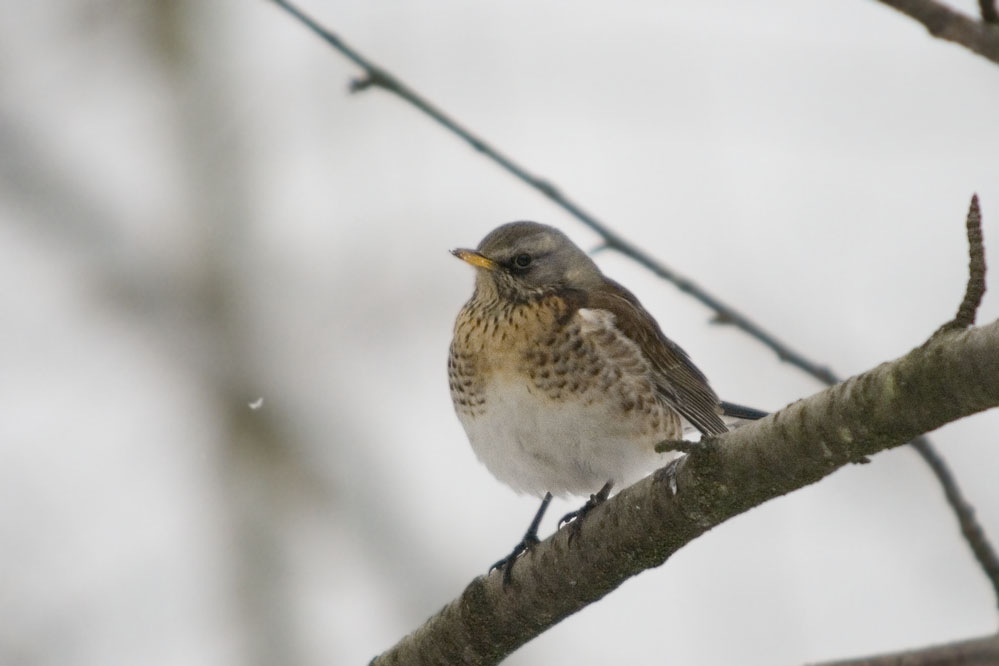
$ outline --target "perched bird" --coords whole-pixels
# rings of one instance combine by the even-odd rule
[[[455,409],[476,455],[493,475],[517,491],[544,498],[524,538],[509,556],[493,566],[504,568],[504,581],[509,582],[514,559],[537,541],[537,527],[552,495],[590,495],[590,502],[564,519],[578,518],[606,497],[612,487],[624,488],[680,454],[654,452],[657,442],[679,439],[690,426],[709,436],[727,432],[725,417],[760,418],[766,413],[720,401],[703,375],[679,346],[670,341],[633,294],[603,274],[591,258],[558,229],[533,222],[514,222],[500,226],[485,237],[476,250],[456,249],[453,254],[476,268],[475,291],[457,316],[448,361],[449,385]]]

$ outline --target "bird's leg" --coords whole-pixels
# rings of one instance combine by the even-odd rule
[[[548,492],[544,497],[541,504],[522,539],[514,548],[509,555],[493,564],[488,571],[503,568],[503,584],[504,588],[508,586],[512,579],[512,570],[515,560],[522,554],[527,551],[539,542],[537,534],[540,523],[553,496]]]
[[[589,513],[592,509],[601,504],[606,500],[613,485],[610,480],[595,494],[591,494],[589,498],[583,506],[576,510],[565,514],[560,520],[558,524],[559,529],[566,523],[572,522],[573,526],[569,538],[570,542],[574,540],[579,534],[581,527],[582,518]]]

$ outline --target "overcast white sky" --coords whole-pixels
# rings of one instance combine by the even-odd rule
[[[519,539],[537,504],[504,488],[475,459],[450,406],[444,366],[453,318],[472,289],[472,273],[446,250],[473,244],[500,222],[528,218],[559,226],[584,247],[596,246],[593,233],[382,90],[347,95],[355,68],[267,1],[3,3],[0,37],[0,453],[0,664],[364,664],[448,601]],[[930,36],[914,22],[872,0],[750,3],[513,1],[313,2],[302,5],[342,37],[636,243],[844,377],[909,351],[952,315],[963,292],[967,263],[963,221],[972,191],[981,195],[989,265],[999,265],[999,67]],[[732,520],[515,653],[508,664],[790,664],[904,648],[984,634],[995,629],[995,601],[925,466],[901,448]],[[622,257],[600,253],[603,270],[632,289],[727,398],[773,410],[821,388],[742,333],[709,324],[709,311]],[[953,424],[933,434],[994,542],[999,539],[999,415],[993,412]],[[989,291],[979,321],[995,320],[999,302]],[[574,503],[556,503],[543,532]]]

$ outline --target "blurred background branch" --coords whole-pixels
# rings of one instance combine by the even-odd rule
[[[813,664],[810,666],[993,666],[999,663],[999,635],[992,635],[983,637],[949,643],[932,647],[851,659],[831,661]]]
[[[999,22],[999,10],[997,10],[996,0],[979,0],[980,11],[983,21],[994,24]]]
[[[979,55],[999,64],[999,30],[996,26],[997,16],[994,0],[979,0],[982,20],[977,20],[934,0],[878,0],[883,3],[907,15],[923,25],[932,36],[958,44]]]

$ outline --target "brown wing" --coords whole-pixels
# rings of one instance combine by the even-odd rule
[[[607,310],[615,315],[616,324],[620,331],[634,341],[650,361],[657,375],[656,384],[662,398],[693,425],[704,434],[720,434],[728,431],[720,416],[720,402],[704,375],[692,362],[684,350],[667,338],[662,332],[654,318],[648,313],[633,294],[608,278],[602,288],[585,292],[580,307]]]

